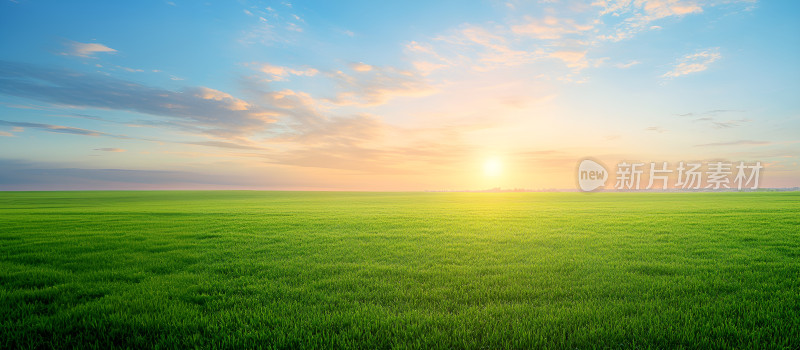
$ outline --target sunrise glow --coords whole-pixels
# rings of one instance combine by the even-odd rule
[[[800,187],[797,92],[800,88],[797,3],[747,0],[678,1],[398,2],[247,2],[86,2],[4,1],[0,6],[0,28],[7,34],[0,37],[0,189],[264,189],[287,190],[397,190],[482,189],[489,185],[507,188],[573,189],[576,162],[589,156],[612,165],[623,160],[666,162],[718,159],[764,163],[763,187]],[[486,160],[487,149],[496,160]]]

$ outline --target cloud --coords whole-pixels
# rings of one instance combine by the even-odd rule
[[[89,136],[105,136],[117,138],[126,138],[128,137],[110,134],[98,131],[91,130],[57,125],[23,122],[19,122],[0,120],[0,125],[27,128],[32,128],[55,133],[60,133]]]
[[[470,69],[481,72],[525,65],[541,74],[528,74],[532,77],[579,83],[587,80],[577,75],[585,69],[600,66],[604,60],[613,58],[592,58],[596,52],[609,52],[601,48],[608,41],[616,41],[631,38],[643,31],[658,28],[653,22],[667,18],[678,18],[703,12],[705,8],[739,2],[748,3],[752,0],[599,0],[589,4],[576,1],[566,4],[557,1],[545,8],[541,17],[525,16],[521,19],[513,15],[506,21],[512,25],[490,22],[481,24],[467,23],[431,38],[407,42],[405,50],[416,70],[425,77],[434,72],[441,74],[456,69]],[[673,77],[700,71],[720,57],[718,51],[708,51],[706,56],[688,57],[686,62],[678,62],[679,67],[664,76]],[[567,68],[550,67],[542,60],[556,58]],[[635,60],[616,64],[617,69],[629,68],[641,62]],[[696,59],[700,62],[688,62]]]
[[[266,182],[278,186],[295,184],[291,178],[281,178],[267,174],[252,175],[248,174],[212,174],[183,171],[99,168],[77,167],[70,164],[64,164],[0,158],[0,190],[108,190],[131,189],[235,189],[263,187]]]
[[[711,110],[698,113],[693,112],[689,112],[681,114],[675,114],[678,116],[686,117],[698,115],[716,116],[720,114],[728,113],[741,112],[745,112],[742,110],[720,109],[717,109],[715,110]]]
[[[133,73],[141,72],[145,72],[144,71],[143,69],[138,69],[127,67],[117,65],[116,67],[125,71]]]
[[[0,131],[0,136],[9,137],[14,137],[15,135],[13,133],[4,131]]]
[[[75,56],[79,57],[90,58],[95,58],[95,54],[100,53],[115,53],[118,51],[102,44],[98,43],[83,43],[71,41],[66,43],[66,51],[62,52],[63,55]]]
[[[703,13],[706,8],[723,5],[729,5],[735,3],[741,3],[746,5],[745,10],[751,8],[755,0],[596,0],[591,4],[601,8],[599,15],[601,20],[610,16],[615,24],[610,33],[598,34],[598,39],[603,40],[618,41],[628,39],[645,30],[655,30],[662,29],[662,26],[654,25],[653,22],[667,18],[680,18],[685,16]]]
[[[347,115],[335,115],[306,93],[287,89],[279,91],[264,90],[265,86],[256,79],[252,78],[243,81],[250,95],[258,96],[258,100],[283,110],[288,116],[277,121],[264,142],[275,147],[268,152],[246,154],[270,163],[303,167],[353,170],[365,173],[390,173],[397,174],[409,172],[407,164],[415,164],[411,169],[419,169],[436,167],[449,162],[458,157],[470,147],[456,139],[463,128],[450,126],[437,131],[425,132],[403,129],[386,124],[379,116],[367,114]],[[352,74],[381,74],[393,69],[376,66],[368,72],[357,72]]]
[[[751,145],[759,146],[762,145],[768,145],[772,143],[765,141],[743,140],[728,142],[711,143],[705,144],[695,145],[695,147],[706,147],[727,146]]]
[[[186,91],[190,91],[194,93],[196,97],[206,100],[210,100],[219,101],[226,109],[233,111],[247,111],[252,107],[250,104],[243,100],[236,98],[229,94],[221,91],[205,87],[188,88]]]
[[[405,47],[416,69],[424,75],[447,68],[466,68],[481,72],[512,67],[527,66],[532,68],[541,61],[554,58],[565,65],[566,69],[554,69],[543,66],[539,67],[545,76],[560,75],[559,80],[576,81],[575,74],[586,68],[599,65],[604,59],[589,59],[589,50],[593,49],[591,37],[596,30],[594,26],[595,20],[582,14],[583,19],[559,17],[548,15],[541,18],[525,16],[521,24],[508,26],[491,22],[482,25],[465,24],[442,35],[435,36],[427,42],[423,41],[410,41]]]
[[[365,64],[361,62],[356,62],[358,63],[354,63],[350,64],[351,69],[352,69],[357,72],[367,72],[373,69],[372,65]]]
[[[250,27],[246,30],[242,31],[238,42],[244,45],[260,44],[265,45],[272,45],[276,43],[280,43],[291,44],[300,35],[304,32],[303,24],[305,24],[305,20],[287,8],[260,7],[255,5],[242,10],[246,16],[243,16],[244,24]]]
[[[15,122],[0,120],[0,125],[14,126],[14,132],[20,132],[22,127],[37,129],[49,132],[98,137],[99,136],[123,139],[136,139],[145,141],[149,141],[187,144],[233,149],[258,150],[262,150],[265,148],[252,146],[243,145],[230,142],[220,141],[208,141],[176,142],[160,140],[137,138],[130,137],[122,135],[116,135],[98,131],[71,127],[66,126],[45,124],[25,122]],[[96,148],[95,151],[116,152],[124,152],[127,150],[116,148]],[[15,136],[10,133],[2,136]]]
[[[352,116],[347,116],[327,118],[319,118],[295,127],[296,133],[284,136],[277,140],[287,140],[305,145],[322,144],[332,145],[337,144],[355,145],[367,141],[374,140],[380,136],[383,131],[384,125],[377,117],[369,115],[356,115]]]
[[[238,144],[230,142],[220,141],[199,141],[195,142],[180,142],[184,144],[205,146],[223,148],[233,149],[248,150],[261,150],[265,149],[261,147],[250,146]]]
[[[340,116],[328,115],[319,107],[320,102],[306,93],[287,89],[276,91],[264,90],[264,86],[254,79],[242,81],[250,95],[256,96],[261,103],[268,104],[281,111],[283,117],[267,132],[268,136],[265,142],[280,143],[290,146],[296,146],[347,144],[353,145],[365,140],[371,140],[378,134],[383,125],[378,117],[369,115],[360,115]]]
[[[587,51],[557,51],[549,54],[550,57],[558,59],[562,61],[567,67],[572,68],[578,70],[584,69],[590,66],[590,62],[586,57]]]
[[[301,69],[295,69],[287,67],[273,65],[266,63],[254,63],[249,64],[257,70],[267,75],[267,81],[285,81],[291,76],[305,76],[309,77],[314,76],[318,73],[318,70],[313,68]]]
[[[456,51],[460,51],[459,56],[463,58],[473,55],[477,58],[477,65],[472,67],[478,70],[487,70],[502,66],[515,66],[532,62],[538,58],[543,57],[543,53],[539,50],[531,51],[512,48],[511,44],[504,30],[490,29],[472,25],[467,25],[453,35],[437,38],[437,40],[443,41],[455,47]],[[466,48],[467,52],[463,52]]]
[[[719,114],[737,112],[744,112],[740,110],[738,110],[718,109],[716,110],[712,110],[704,112],[703,113],[703,114],[715,116]]]
[[[741,110],[736,110],[718,109],[716,110],[711,110],[699,113],[692,112],[680,114],[676,114],[677,116],[684,117],[694,117],[693,122],[708,122],[709,125],[717,129],[723,129],[737,127],[747,123],[752,122],[752,120],[746,118],[732,119],[721,121],[714,119],[720,115],[741,112],[745,112]]]
[[[650,21],[671,16],[681,16],[694,13],[699,13],[703,11],[696,1],[690,0],[638,0],[634,1],[628,0],[597,0],[592,5],[604,7],[600,15],[612,14],[617,15],[632,13],[636,17],[644,17]]]
[[[411,41],[405,45],[406,52],[416,57],[414,62],[412,63],[417,71],[418,71],[423,75],[428,75],[434,71],[452,66],[454,63],[450,60],[437,53],[433,45],[420,43],[415,41]]]
[[[667,131],[667,130],[659,126],[653,126],[643,129],[646,131],[650,131],[659,133],[663,133]]]
[[[566,35],[582,33],[593,29],[593,26],[589,24],[584,25],[578,24],[573,19],[562,19],[550,16],[540,19],[536,19],[529,16],[524,16],[527,23],[510,27],[514,33],[528,36],[540,39],[544,39],[551,40],[560,39]]]
[[[412,63],[415,69],[421,73],[424,76],[429,74],[434,71],[447,67],[447,64],[440,64],[424,61],[417,61]]]
[[[302,27],[299,26],[295,23],[289,23],[286,27],[287,30],[301,33],[303,31]]]
[[[81,73],[65,69],[49,68],[26,64],[0,61],[0,94],[32,99],[65,106],[131,111],[169,119],[173,121],[190,123],[196,131],[217,137],[234,137],[251,134],[263,130],[282,113],[277,109],[259,106],[234,97],[224,92],[204,87],[188,87],[181,91],[173,91],[156,88],[95,73]]]
[[[713,124],[714,127],[719,129],[724,128],[729,128],[741,126],[743,124],[752,121],[749,119],[738,119],[736,120],[720,121],[718,122],[714,121]]]
[[[365,106],[382,104],[395,97],[402,96],[424,96],[434,93],[435,89],[417,73],[388,66],[371,66],[367,69],[364,64],[357,64],[353,67],[353,72],[349,74],[342,71],[329,72],[325,74],[334,80],[338,87],[338,94],[326,100],[337,105],[361,105]]]
[[[611,16],[623,18],[615,27],[613,33],[599,35],[600,40],[618,41],[630,38],[642,31],[649,29],[661,29],[657,26],[651,26],[650,23],[668,17],[681,17],[686,15],[699,13],[703,12],[703,8],[696,2],[691,0],[619,0],[596,0],[593,5],[601,7],[600,16],[612,15]]]
[[[634,60],[633,60],[626,63],[618,63],[614,65],[616,67],[622,69],[630,68],[631,67],[640,64],[641,62]]]
[[[481,72],[510,67],[531,66],[543,60],[554,58],[566,65],[567,72],[547,70],[548,74],[565,74],[568,81],[579,71],[588,67],[598,65],[601,60],[591,60],[587,58],[591,43],[587,39],[593,29],[593,24],[579,24],[576,19],[551,16],[536,18],[525,16],[523,24],[507,26],[490,23],[482,25],[466,24],[443,35],[433,37],[430,42],[412,41],[405,45],[405,49],[412,57],[412,61],[416,69],[425,75],[437,70],[456,67],[472,69]]]
[[[722,57],[718,48],[710,48],[692,54],[688,54],[682,57],[677,61],[672,70],[662,75],[663,78],[673,78],[706,70],[710,64],[718,60]]]

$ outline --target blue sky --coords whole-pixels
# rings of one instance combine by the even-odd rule
[[[209,189],[414,190],[504,188],[573,188],[575,165],[588,156],[612,165],[622,161],[760,161],[765,164],[764,187],[800,187],[800,98],[800,25],[796,19],[800,4],[794,1],[678,0],[364,2],[158,1],[124,2],[88,1],[76,2],[4,0],[0,6],[0,102],[0,189]],[[481,169],[489,162],[502,166],[490,176]]]

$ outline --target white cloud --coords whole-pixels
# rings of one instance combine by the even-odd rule
[[[444,64],[439,64],[426,61],[416,61],[412,63],[415,69],[423,75],[427,75],[436,70],[441,69],[448,66]]]
[[[588,67],[589,63],[586,57],[587,51],[568,51],[559,51],[553,52],[549,54],[550,57],[558,59],[564,62],[567,66],[567,67],[580,70]]]
[[[224,107],[232,111],[245,111],[250,108],[250,104],[243,100],[236,98],[229,94],[221,91],[205,87],[192,88],[192,91],[196,97],[207,100],[221,101]]]
[[[326,74],[335,81],[339,87],[338,92],[335,97],[328,99],[331,103],[339,105],[379,105],[396,96],[426,96],[436,91],[416,72],[402,70],[392,67],[369,66],[369,70],[358,64],[353,67],[353,74],[337,71]]]
[[[542,19],[536,19],[526,16],[527,24],[513,26],[512,31],[517,34],[530,36],[535,38],[552,40],[559,39],[569,34],[576,34],[588,31],[592,29],[593,25],[585,25],[577,24],[573,19],[562,19],[551,16],[548,16]]]
[[[660,19],[673,16],[680,17],[691,14],[703,12],[703,8],[696,2],[691,0],[599,0],[593,3],[593,5],[602,7],[600,14],[601,16],[610,15],[617,17],[626,17],[616,27],[613,33],[598,36],[603,40],[618,41],[630,38],[638,33],[647,29],[660,29],[660,26],[651,26],[650,23]]]
[[[142,69],[137,69],[128,67],[120,66],[116,66],[116,67],[125,71],[134,73],[137,72],[144,72],[144,70]]]
[[[303,32],[303,29],[296,24],[294,23],[289,23],[286,27],[287,30],[297,32]]]
[[[64,55],[74,56],[88,58],[95,58],[95,54],[100,53],[114,53],[118,51],[102,44],[98,43],[88,43],[72,42],[68,42],[66,45],[68,50],[62,53]]]
[[[672,70],[662,75],[663,78],[673,78],[706,70],[710,64],[718,60],[722,57],[718,48],[711,48],[691,54],[685,55],[677,61]]]
[[[268,76],[267,81],[282,81],[287,80],[291,76],[305,76],[312,77],[320,72],[316,69],[312,68],[302,69],[295,69],[287,67],[271,65],[267,63],[252,63],[249,65],[255,66],[257,70],[267,75]]]
[[[353,70],[359,72],[366,72],[372,70],[373,67],[371,65],[365,64],[361,62],[356,62],[358,63],[353,63],[350,65]]]
[[[755,0],[596,0],[592,5],[601,7],[599,17],[608,16],[618,17],[622,19],[614,28],[613,33],[602,34],[597,37],[602,40],[618,41],[628,39],[645,30],[657,30],[663,27],[650,23],[669,17],[681,17],[689,15],[703,13],[705,8],[732,3],[751,3]]]
[[[414,61],[425,62],[452,67],[457,66],[464,66],[479,71],[487,71],[497,68],[515,66],[533,62],[538,58],[545,57],[540,50],[519,49],[515,47],[515,37],[506,28],[498,27],[487,27],[475,25],[466,25],[461,28],[450,33],[433,38],[432,43],[424,43],[412,42],[406,45],[406,49],[416,56]]]
[[[614,65],[616,67],[622,69],[630,68],[631,67],[639,64],[642,62],[635,60],[630,61],[625,63],[618,63]]]

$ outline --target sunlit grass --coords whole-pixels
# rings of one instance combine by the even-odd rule
[[[575,193],[320,193],[258,192],[30,192],[0,194],[0,348],[95,346],[156,347],[393,348],[568,348],[579,347],[798,348],[800,337],[800,193],[579,194]]]

